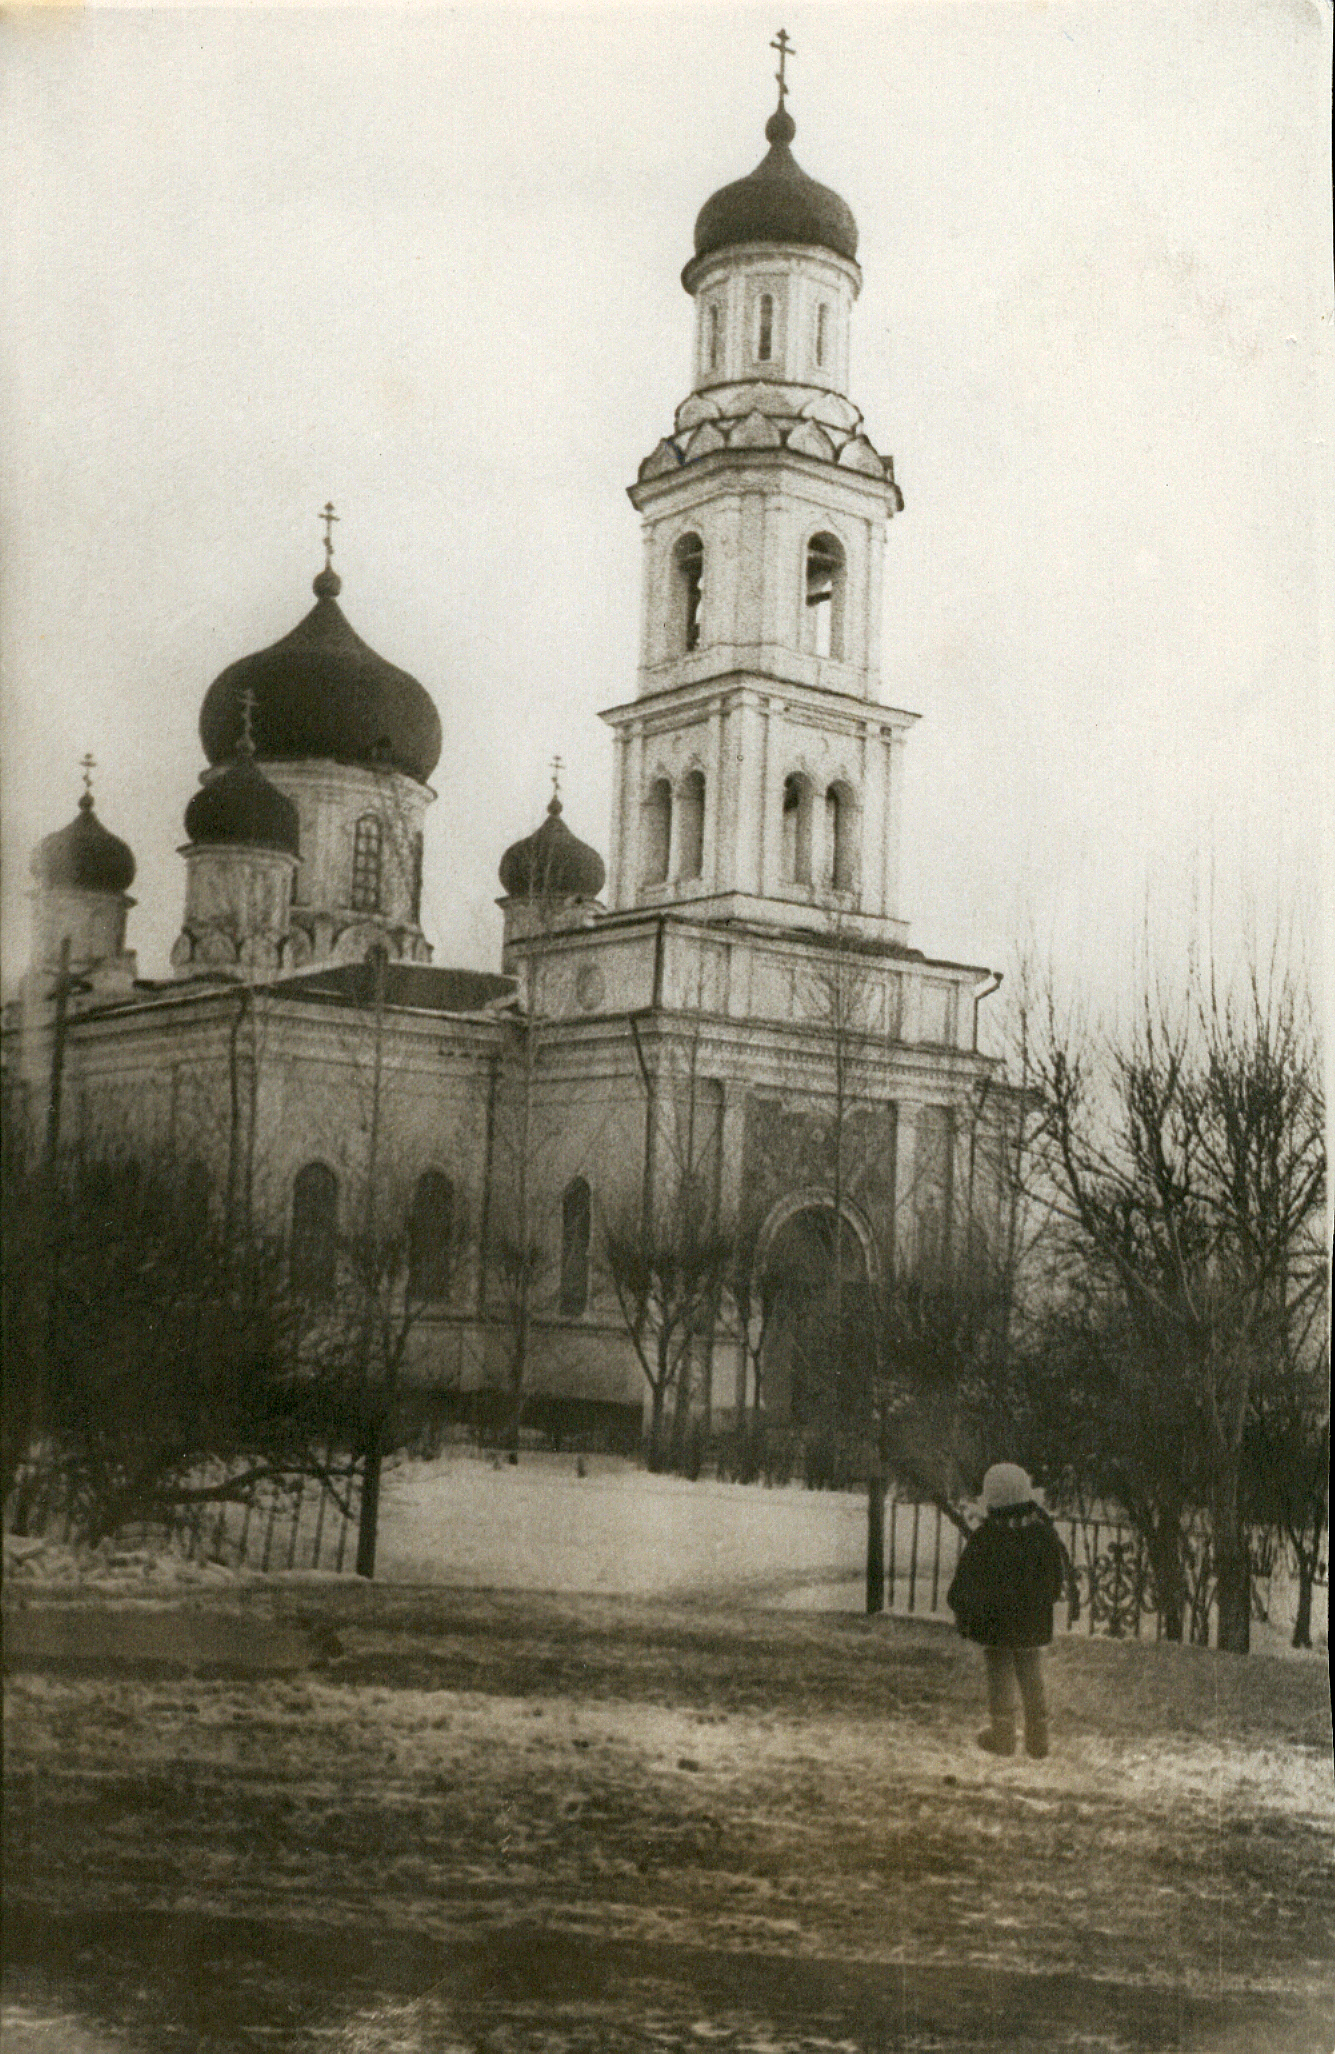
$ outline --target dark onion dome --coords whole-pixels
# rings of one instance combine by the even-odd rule
[[[554,796],[547,807],[547,818],[537,831],[507,848],[499,866],[499,879],[508,897],[519,899],[550,898],[596,899],[605,882],[606,866],[597,851],[574,836],[561,817],[561,800]]]
[[[186,832],[193,845],[238,845],[275,850],[299,856],[299,818],[297,806],[265,777],[250,755],[243,750],[223,773],[212,779],[189,801],[184,818]]]
[[[789,147],[795,133],[795,122],[782,108],[771,116],[764,130],[771,149],[751,174],[718,190],[705,202],[695,222],[694,243],[697,258],[724,247],[754,242],[800,244],[826,248],[851,261],[856,255],[858,232],[852,211],[838,194],[808,176],[795,161]]]
[[[119,894],[127,891],[136,873],[135,857],[127,844],[102,826],[95,816],[92,794],[86,790],[79,802],[78,814],[68,826],[44,838],[32,858],[32,874],[47,887]]]
[[[234,662],[215,679],[204,698],[198,726],[209,763],[223,763],[236,754],[242,733],[242,694],[254,691],[254,745],[261,760],[323,759],[349,765],[393,768],[424,783],[439,760],[442,743],[441,723],[429,694],[415,678],[384,660],[355,633],[336,602],[342,581],[328,567],[313,580],[318,603],[288,635],[266,649]]]

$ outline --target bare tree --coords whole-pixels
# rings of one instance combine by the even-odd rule
[[[1323,1289],[1324,1268],[1311,1257],[1325,1205],[1324,1097],[1310,1006],[1297,979],[1274,962],[1264,971],[1253,965],[1238,991],[1221,995],[1212,978],[1194,974],[1175,1003],[1146,991],[1132,1031],[1095,1043],[1072,1033],[1051,999],[1039,1064],[1053,1173],[1061,1191],[1072,1253],[1121,1300],[1147,1402],[1139,1431],[1157,1436],[1186,1391],[1199,1417],[1216,1574],[1219,1646],[1245,1653],[1250,1637],[1251,1561],[1245,1518],[1244,1449],[1248,1421],[1268,1367],[1283,1358],[1288,1333]]]
[[[202,1162],[168,1155],[70,1149],[61,1153],[51,1180],[40,1164],[26,1178],[21,1159],[7,1162],[4,1221],[6,1264],[26,1247],[41,1254],[26,1276],[8,1273],[7,1343],[35,1330],[20,1301],[25,1294],[41,1306],[41,1363],[34,1364],[21,1344],[6,1360],[6,1387],[19,1390],[39,1372],[46,1388],[42,1420],[12,1437],[6,1455],[11,1477],[33,1460],[79,1536],[94,1543],[127,1521],[167,1521],[209,1503],[244,1502],[258,1484],[329,1473],[329,1449],[344,1431],[343,1395],[312,1375],[303,1351],[303,1309],[289,1287],[286,1252],[277,1238],[254,1236],[242,1255],[228,1239]],[[39,1241],[24,1235],[23,1220],[36,1206],[43,1219]]]
[[[647,1459],[652,1471],[665,1466],[664,1428],[671,1400],[674,1449],[679,1459],[690,1419],[692,1355],[702,1346],[710,1350],[724,1291],[735,1275],[738,1242],[734,1226],[719,1215],[719,1133],[699,1070],[700,1024],[696,1016],[658,1071],[650,1069],[635,1021],[631,1026],[649,1100],[643,1184],[637,1203],[624,1203],[603,1225],[603,1256],[622,1319],[650,1389],[651,1412]]]

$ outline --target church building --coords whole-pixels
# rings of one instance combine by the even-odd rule
[[[568,827],[558,791],[533,834],[498,855],[503,939],[496,969],[438,967],[420,923],[422,865],[442,729],[428,688],[363,643],[346,616],[328,528],[312,607],[280,642],[230,664],[203,695],[201,785],[184,809],[183,912],[169,982],[141,980],[126,942],[135,860],[83,792],[75,819],[35,851],[33,963],[5,1027],[6,1064],[40,1130],[55,1095],[61,1145],[155,1151],[198,1164],[213,1205],[238,1203],[286,1240],[295,1287],[319,1297],[368,1208],[402,1232],[413,1377],[465,1411],[510,1388],[519,1320],[529,1421],[559,1418],[633,1439],[650,1392],[608,1256],[617,1237],[671,1233],[687,1208],[735,1246],[728,1291],[690,1335],[689,1407],[716,1422],[743,1409],[799,1425],[810,1403],[809,1337],[828,1312],[821,1248],[855,1296],[891,1272],[940,1261],[995,1210],[996,1064],[978,1052],[978,1006],[1000,981],[982,966],[929,957],[911,945],[898,872],[905,752],[916,716],[881,700],[883,552],[903,496],[849,393],[859,234],[849,205],[798,166],[783,80],[761,163],[701,207],[682,283],[694,307],[691,388],[628,492],[644,533],[640,651],[633,692],[608,693],[614,760],[606,859]]]

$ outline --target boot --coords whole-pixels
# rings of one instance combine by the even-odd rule
[[[1025,1738],[1026,1753],[1032,1758],[1041,1759],[1049,1754],[1049,1741],[1046,1721],[1034,1723],[1026,1727]]]
[[[1014,1721],[994,1720],[990,1727],[977,1735],[977,1744],[984,1750],[995,1755],[1008,1756],[1014,1754],[1016,1745]]]

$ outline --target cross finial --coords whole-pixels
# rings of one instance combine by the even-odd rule
[[[775,75],[779,86],[779,109],[783,110],[787,91],[785,71],[787,57],[796,54],[785,29],[781,28],[770,46],[779,53],[779,69]]]
[[[253,758],[255,750],[252,722],[256,699],[253,689],[248,686],[240,696],[242,731],[238,747],[240,752]]]
[[[553,795],[559,797],[560,789],[560,775],[565,766],[562,758],[556,754],[551,761],[551,773],[553,789]]]
[[[88,811],[93,808],[92,785],[92,771],[95,767],[95,760],[89,752],[80,759],[80,767],[83,773],[84,790],[79,803],[81,810]]]
[[[327,502],[320,516],[325,525],[325,536],[324,545],[326,553],[326,569],[331,567],[333,550],[332,535],[332,525],[339,519],[332,502]]]

